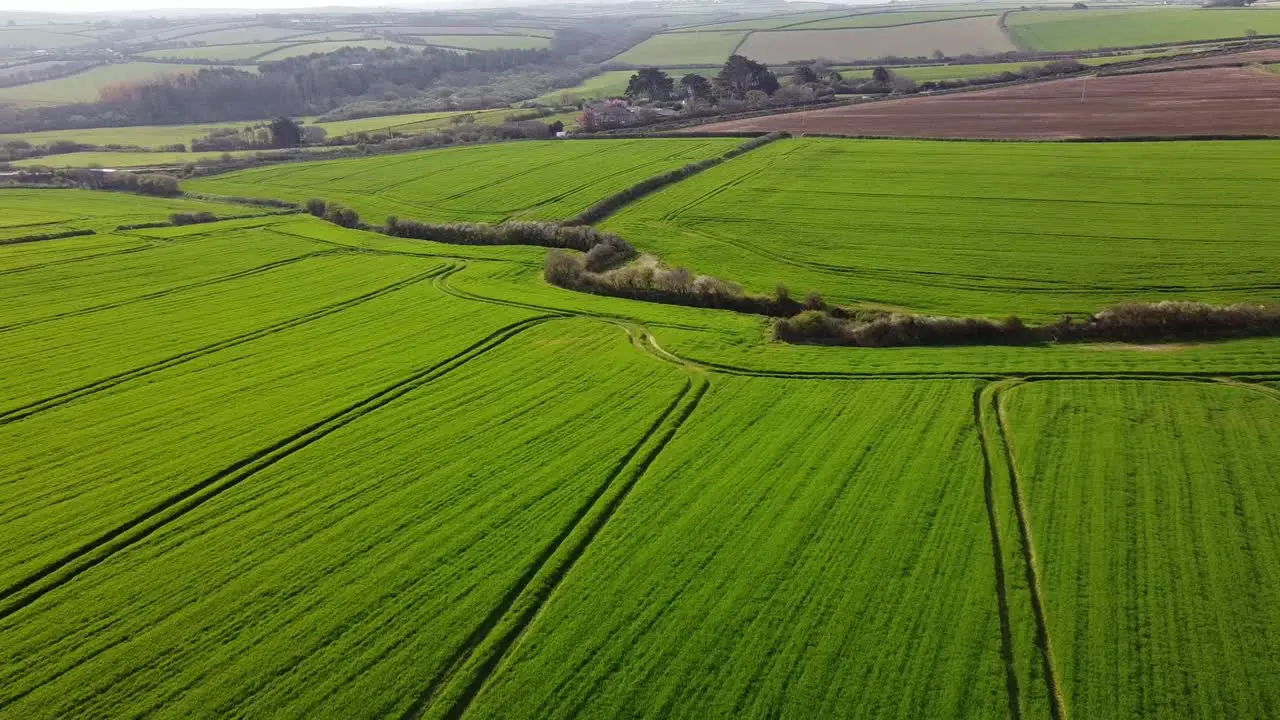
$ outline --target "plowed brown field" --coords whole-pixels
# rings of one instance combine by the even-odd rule
[[[779,131],[891,137],[944,138],[1009,138],[1014,139],[1213,135],[1280,135],[1280,76],[1256,67],[1244,67],[1067,79],[990,90],[919,97],[731,121],[696,127],[696,131]]]

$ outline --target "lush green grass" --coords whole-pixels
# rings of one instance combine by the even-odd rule
[[[72,585],[35,609],[0,623],[5,670],[0,715],[33,718],[96,711],[326,715],[336,717],[400,715],[414,703],[524,573],[614,478],[614,468],[686,382],[679,371],[634,353],[622,335],[604,325],[563,321],[514,338],[446,376],[360,418],[213,499]],[[393,379],[375,380],[380,369],[424,367],[517,313],[497,311],[466,319],[469,303],[442,296],[428,286],[396,300],[401,312],[384,306],[315,325],[156,379],[143,396],[114,395],[76,412],[111,422],[120,407],[145,407],[173,433],[173,387],[199,408],[184,432],[217,432],[181,464],[198,472],[235,459],[237,429],[268,437],[341,405],[343,395],[365,394]],[[95,461],[133,469],[146,479],[163,475],[164,455],[145,458],[119,451]],[[196,627],[237,627],[234,637],[191,632]],[[253,359],[253,377],[234,367],[234,358]],[[275,409],[256,386],[263,382],[283,404]],[[183,579],[175,584],[156,584],[160,576]],[[91,439],[82,435],[72,447],[87,447]],[[109,630],[93,629],[117,616]]]
[[[1067,706],[1074,717],[1153,717],[1210,718],[1255,716],[1280,702],[1280,688],[1268,680],[1280,673],[1280,584],[1272,559],[1280,549],[1280,493],[1274,480],[1280,472],[1280,397],[1225,385],[1083,381],[1032,384],[1009,390],[1004,397],[1008,430],[1043,585],[1055,660]]]
[[[1125,300],[1187,299],[1216,302],[1264,300],[1279,281],[1280,251],[1269,239],[1277,208],[1276,143],[1054,144],[905,142],[806,139],[778,142],[643,199],[604,223],[646,250],[696,271],[735,279],[758,291],[770,291],[780,282],[798,293],[816,289],[835,301],[884,305],[940,314],[1022,315],[1040,320],[1091,312]]]
[[[189,190],[218,194],[257,197],[283,197],[303,202],[312,196],[349,205],[371,222],[380,223],[389,215],[429,221],[499,221],[507,218],[558,219],[571,217],[604,197],[652,176],[703,158],[722,154],[741,142],[733,138],[702,140],[598,140],[514,143],[439,150],[364,159],[306,163],[255,169],[184,183]]]
[[[1161,8],[1133,10],[1045,11],[1017,12],[1010,15],[1008,23],[1010,35],[1020,47],[1042,51],[1063,51],[1214,39],[1245,36],[1250,29],[1262,34],[1280,34],[1280,12],[1262,8],[1223,8],[1207,9]]]
[[[0,217],[0,240],[75,230],[109,231],[120,225],[164,221],[173,213],[212,212],[219,217],[255,213],[254,209],[244,207],[179,199],[152,198],[134,195],[101,193],[55,189],[0,189],[4,210]]]
[[[173,125],[116,127],[17,133],[0,135],[0,143],[22,139],[36,146],[63,140],[102,146],[115,145],[157,148],[175,144],[189,144],[193,138],[204,137],[215,129],[242,128],[253,123],[234,122]]]
[[[869,14],[860,14],[837,18],[818,20],[785,26],[788,30],[797,29],[809,30],[882,27],[897,26],[973,17],[982,14],[969,11],[953,11],[888,12]]]
[[[200,66],[146,62],[127,62],[96,67],[88,71],[60,78],[5,88],[0,88],[0,103],[6,102],[21,105],[49,105],[97,101],[101,90],[114,84],[136,82],[167,76],[198,71]]]
[[[723,63],[745,39],[746,33],[742,31],[706,31],[702,32],[671,33],[655,35],[614,58],[611,62],[641,66],[678,66]]]
[[[999,717],[1007,710],[989,533],[983,501],[980,448],[972,418],[973,385],[964,382],[849,384],[758,379],[717,380],[688,423],[664,450],[623,507],[601,534],[476,700],[469,717],[553,716],[574,717]]]
[[[1179,377],[1280,376],[1280,338],[1178,346],[1067,345],[860,350],[773,343],[765,317],[575,293],[543,282],[544,248],[455,246],[346,230],[305,215],[259,217],[186,227],[105,233],[116,224],[226,206],[82,191],[5,191],[0,232],[95,226],[102,235],[0,247],[0,656],[0,720],[78,716],[473,717],[1009,717],[1050,717],[1035,608],[1044,608],[1053,670],[1070,717],[1246,715],[1274,704],[1277,575],[1264,560],[1276,553],[1278,395]],[[775,143],[657,193],[606,223],[660,256],[768,291],[778,279],[844,299],[961,312],[1044,314],[1116,297],[1266,298],[1275,285],[1273,143],[1046,145],[808,140]],[[375,223],[388,213],[431,220],[565,217],[636,180],[737,145],[727,139],[514,143],[268,168],[192,182],[203,191],[348,201]],[[988,383],[1004,376],[1075,374],[1075,382]],[[1111,372],[1168,378],[1114,381]]]

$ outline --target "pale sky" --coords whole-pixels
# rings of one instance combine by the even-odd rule
[[[124,11],[149,11],[183,9],[260,10],[310,8],[329,6],[356,7],[421,7],[448,5],[458,6],[465,3],[452,3],[427,0],[35,0],[0,0],[0,11],[37,12],[101,12]]]

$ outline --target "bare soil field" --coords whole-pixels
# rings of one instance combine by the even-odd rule
[[[918,57],[931,55],[935,51],[957,56],[965,53],[986,54],[1016,49],[1000,29],[995,15],[899,26],[848,29],[763,31],[751,33],[737,52],[765,63],[779,63],[818,58],[841,60],[873,59],[888,56]]]
[[[1265,49],[1200,57],[1170,60],[1171,61],[1146,65],[1129,69],[1123,69],[1116,71],[1133,73],[1157,71],[1184,68],[1198,68],[1216,66],[1228,66],[1252,63],[1259,64],[1266,64],[1280,62],[1280,48]]]
[[[869,103],[821,110],[767,116],[699,126],[697,131],[775,131],[893,137],[1026,139],[1113,138],[1151,136],[1280,135],[1280,76],[1253,68],[1225,67],[1171,72],[1067,79],[988,90]]]

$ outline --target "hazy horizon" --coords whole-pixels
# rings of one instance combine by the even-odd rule
[[[0,0],[0,12],[47,13],[116,13],[197,10],[221,10],[229,13],[243,11],[293,10],[311,8],[341,7],[376,8],[430,8],[455,7],[472,4],[447,0],[342,0],[331,2],[323,0],[203,0],[47,0],[34,6],[30,3],[17,3],[10,0]],[[511,4],[521,4],[517,0]]]

